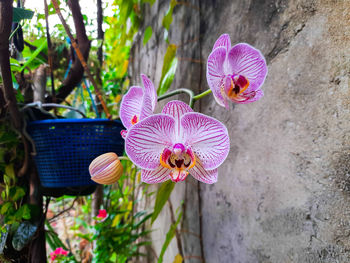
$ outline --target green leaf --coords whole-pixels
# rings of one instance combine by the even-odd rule
[[[15,174],[13,166],[13,164],[10,164],[6,166],[5,169],[5,173],[11,180],[15,181]]]
[[[79,238],[84,239],[90,242],[92,242],[92,240],[91,235],[93,235],[89,233],[85,234],[81,233],[77,233],[76,236],[81,237]]]
[[[117,256],[116,252],[113,252],[110,258],[109,258],[111,262],[116,262],[117,258]]]
[[[7,195],[6,191],[2,191],[1,194],[2,201],[3,200],[7,199],[6,198],[6,193]],[[6,178],[5,175],[4,178]],[[0,213],[1,213],[1,212],[0,211]]]
[[[133,229],[137,229],[138,228],[146,221],[150,218],[151,218],[152,214],[150,214],[146,216],[136,224],[132,226]]]
[[[168,31],[169,29],[173,19],[172,18],[173,10],[176,5],[177,5],[177,1],[175,0],[171,0],[169,8],[167,12],[162,21],[162,23],[163,27],[165,27]]]
[[[177,62],[172,62],[176,59],[175,54],[176,56],[177,46],[174,44],[170,44],[167,49],[166,53],[164,57],[163,65],[162,69],[162,73],[160,81],[160,85],[157,92],[158,94],[159,95],[165,94],[164,93],[168,90],[161,90],[161,85],[163,82],[163,80],[169,71],[173,71],[176,70]],[[172,82],[170,82],[169,87],[171,83]]]
[[[13,203],[11,202],[5,202],[5,203],[1,205],[1,209],[0,212],[3,216],[13,205]]]
[[[160,188],[158,189],[155,204],[154,211],[152,217],[151,223],[153,224],[153,223],[156,219],[164,206],[175,186],[175,183],[170,180],[167,181],[161,184]]]
[[[155,0],[142,0],[143,3],[150,3],[151,7],[155,2]]]
[[[12,22],[17,23],[24,19],[31,19],[33,17],[34,13],[33,11],[21,8],[15,8],[14,6],[13,11],[13,17]]]
[[[20,71],[22,71],[36,58],[45,47],[47,47],[47,40],[45,40],[33,53],[29,59],[27,61],[20,69]]]
[[[24,219],[29,220],[31,217],[31,211],[28,205],[29,204],[25,204],[19,208],[15,215],[16,219],[20,221],[20,220]]]
[[[56,246],[54,242],[49,234],[49,232],[47,231],[45,231],[45,239],[46,241],[49,245],[52,251],[53,249],[53,252],[56,248]]]
[[[25,190],[22,188],[17,186],[10,188],[10,199],[11,197],[12,201],[16,201],[23,197],[24,195],[25,197]]]
[[[29,222],[22,222],[18,228],[12,240],[12,247],[18,251],[20,251],[27,245],[34,235],[37,229],[37,226]]]
[[[152,32],[152,28],[153,27],[149,26],[145,29],[143,41],[143,45],[146,45],[150,38],[151,38],[153,31]]]
[[[171,225],[169,231],[167,232],[165,242],[163,244],[161,252],[159,256],[158,263],[162,263],[163,261],[163,257],[165,252],[171,241],[175,235],[176,230],[177,226],[180,222],[182,216],[182,212],[180,213],[179,214],[177,220],[174,224]]]
[[[170,66],[169,70],[165,75],[161,83],[160,82],[159,90],[159,94],[164,94],[170,87],[174,79],[177,66],[177,62],[178,62],[177,58],[174,58],[171,63]]]
[[[10,62],[11,70],[12,71],[18,72],[21,66],[19,62],[15,59],[14,58],[10,58]]]
[[[68,249],[63,243],[58,236],[58,235],[54,230],[48,221],[45,221],[45,225],[48,229],[48,231],[46,233],[49,235],[54,246],[54,248],[53,250],[57,248],[57,247],[61,247],[66,250],[68,250]]]

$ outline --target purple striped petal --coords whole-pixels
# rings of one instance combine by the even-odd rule
[[[200,161],[197,161],[195,166],[189,170],[190,174],[197,180],[208,184],[212,184],[217,182],[218,172],[218,170],[217,169],[209,170],[204,169]]]
[[[229,49],[230,51],[231,45],[230,36],[228,34],[224,34],[220,36],[217,40],[214,45],[213,50],[219,47],[224,47],[228,53]]]
[[[185,140],[185,144],[190,146],[195,154],[201,162],[203,167],[211,170],[216,168],[222,164],[226,158],[228,154],[230,145],[228,133],[226,127],[222,123],[217,120],[213,118],[200,113],[186,113],[181,120],[181,124],[183,128],[184,136]]]
[[[181,137],[181,131],[180,120],[182,116],[186,113],[191,112],[193,112],[192,108],[187,104],[181,101],[175,100],[167,103],[164,107],[162,111],[163,114],[167,114],[173,116],[175,120],[176,134],[179,136],[177,137]]]
[[[260,98],[264,96],[263,90],[259,89],[258,90],[250,92],[249,94],[245,94],[244,92],[244,95],[250,97],[247,100],[243,101],[236,101],[236,103],[242,104],[246,104],[259,100]]]
[[[244,43],[241,43],[236,45],[229,51],[228,56],[229,68],[231,74],[235,74],[242,75],[247,78],[250,84],[245,92],[249,93],[258,89],[262,86],[265,80],[267,73],[267,68],[265,59],[261,52],[248,44]]]
[[[221,88],[224,83],[225,74],[224,71],[224,65],[227,53],[225,48],[223,47],[219,47],[214,50],[211,53],[208,58],[207,65],[207,81],[209,86],[213,93],[214,97],[218,104],[224,107],[228,108],[228,104],[226,98],[224,98],[221,92]]]
[[[141,120],[151,115],[152,115],[156,105],[157,100],[157,96],[156,91],[153,84],[150,79],[148,79],[146,75],[141,74],[142,82],[143,80],[144,90],[144,94],[142,102],[142,110],[140,116],[140,120]]]
[[[164,149],[173,145],[175,122],[174,118],[168,115],[158,114],[146,118],[137,123],[129,130],[126,138],[125,139],[125,150],[130,159],[138,166],[143,169],[147,169],[154,170],[160,165],[160,157]]]
[[[150,184],[161,183],[170,179],[169,173],[170,175],[170,170],[160,165],[154,170],[142,170],[141,173],[141,181]]]
[[[132,126],[131,120],[136,114],[139,118],[141,113],[142,108],[142,104],[140,102],[143,96],[143,91],[142,87],[134,86],[129,89],[129,90],[123,97],[120,108],[120,118],[124,126],[128,129]]]

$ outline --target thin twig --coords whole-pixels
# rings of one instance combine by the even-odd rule
[[[149,247],[154,256],[155,256],[156,260],[157,262],[159,258],[160,257],[158,257],[156,252],[154,248],[150,245]]]
[[[204,251],[203,238],[203,230],[202,213],[202,204],[201,195],[200,182],[198,182],[197,189],[198,200],[199,212],[199,219],[200,241],[200,245],[202,257],[204,263],[205,263]]]
[[[54,83],[54,79],[53,70],[54,70],[53,65],[53,58],[52,45],[49,30],[49,26],[48,15],[49,17],[48,11],[48,7],[47,2],[48,1],[44,0],[45,17],[46,25],[46,33],[48,49],[48,62],[50,70],[51,86],[51,91],[52,99],[53,103],[56,103],[56,96]],[[56,108],[54,108],[54,112],[56,116]]]
[[[179,252],[182,257],[184,257],[184,254],[182,246],[181,237],[179,232],[176,226],[175,231],[175,235],[177,243],[177,245]],[[170,213],[171,221],[172,225],[174,225],[176,224],[175,215],[174,217],[174,212],[171,200],[169,197],[168,201]]]
[[[51,222],[56,218],[57,218],[71,209],[72,209],[75,203],[78,199],[78,197],[76,197],[73,201],[71,205],[67,208],[63,210],[48,220],[50,222]]]

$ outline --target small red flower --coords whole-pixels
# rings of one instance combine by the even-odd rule
[[[99,213],[97,216],[98,219],[105,219],[107,217],[107,213],[105,209],[101,209],[100,208]]]
[[[50,253],[51,262],[55,262],[54,261],[57,257],[58,256],[63,255],[61,256],[66,256],[68,255],[68,251],[65,250],[61,247],[57,248],[56,249],[56,250]]]

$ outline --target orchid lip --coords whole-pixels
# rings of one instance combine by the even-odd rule
[[[170,174],[171,180],[175,182],[182,181],[186,178],[188,174],[188,170],[192,168],[196,163],[194,155],[190,147],[186,148],[182,143],[175,143],[172,150],[168,149],[170,148],[165,148],[162,153],[160,157],[160,163],[162,166],[171,170]]]
[[[170,177],[173,182],[177,182],[184,181],[187,177],[189,173],[188,171],[180,170],[178,171],[173,171],[170,173]]]
[[[221,87],[221,93],[223,96],[235,101],[243,101],[248,100],[250,96],[249,95],[244,93],[246,91],[250,84],[248,79],[242,75],[232,75],[230,74],[225,77]]]

